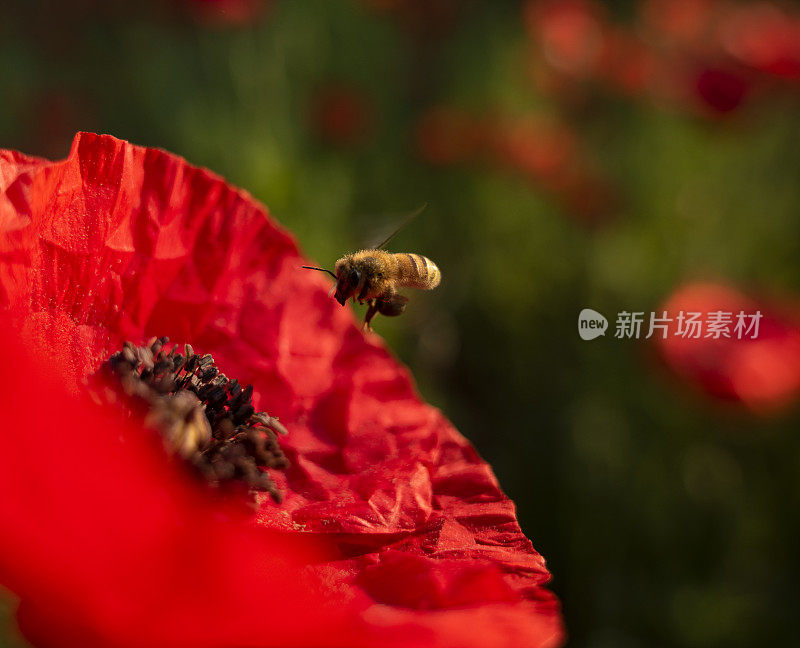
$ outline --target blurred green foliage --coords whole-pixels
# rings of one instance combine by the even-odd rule
[[[20,648],[26,645],[16,629],[13,619],[13,611],[14,609],[13,600],[4,589],[0,589],[0,648]]]
[[[598,91],[581,107],[560,105],[537,92],[526,71],[528,43],[519,2],[465,2],[443,34],[410,29],[394,16],[355,0],[282,0],[252,25],[207,27],[161,7],[81,7],[20,3],[0,28],[0,146],[63,158],[75,130],[103,131],[139,144],[165,148],[217,172],[263,201],[313,259],[329,268],[340,255],[425,201],[430,206],[390,247],[427,254],[441,266],[445,282],[434,293],[414,295],[403,318],[377,320],[376,329],[414,372],[423,395],[448,415],[494,467],[506,491],[517,502],[522,526],[550,566],[573,646],[591,648],[795,645],[800,553],[800,440],[796,410],[766,419],[710,405],[662,372],[647,343],[606,337],[583,343],[576,334],[576,313],[589,306],[612,318],[620,310],[652,311],[682,280],[709,277],[777,293],[800,293],[800,124],[797,99],[779,95],[721,122]],[[422,159],[414,138],[418,121],[428,108],[442,103],[478,113],[555,114],[567,120],[600,171],[619,194],[613,218],[593,227],[573,217],[559,203],[521,177],[479,164],[432,166]],[[317,92],[332,83],[357,89],[367,108],[363,135],[357,143],[331,144],[314,129],[312,117]],[[623,20],[633,3],[613,5]]]

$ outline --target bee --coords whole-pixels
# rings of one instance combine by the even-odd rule
[[[308,266],[302,268],[326,272],[336,279],[333,295],[342,306],[351,298],[361,304],[368,303],[363,328],[371,331],[371,321],[377,313],[390,317],[398,316],[404,312],[408,298],[398,292],[399,287],[429,290],[436,288],[441,280],[441,272],[434,262],[421,254],[411,253],[391,253],[382,249],[407,223],[422,211],[423,207],[411,214],[384,242],[374,248],[361,250],[344,256],[337,261],[333,270]]]

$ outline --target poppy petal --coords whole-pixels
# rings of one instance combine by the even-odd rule
[[[365,337],[354,324],[353,314],[328,298],[329,282],[317,273],[302,271],[304,260],[290,236],[271,220],[264,207],[214,174],[163,151],[135,146],[112,137],[81,133],[65,161],[49,162],[6,152],[0,155],[0,219],[16,225],[0,231],[0,297],[17,329],[69,391],[79,393],[81,381],[128,338],[137,342],[155,335],[191,342],[197,351],[212,353],[223,372],[255,386],[255,406],[279,417],[291,432],[282,444],[293,466],[278,482],[287,495],[281,507],[262,497],[256,519],[260,531],[336,543],[338,556],[310,563],[306,570],[329,598],[335,595],[369,632],[391,633],[397,645],[534,646],[557,646],[563,639],[557,601],[543,585],[550,578],[543,561],[519,528],[512,503],[502,492],[489,466],[438,411],[419,400],[408,373],[374,336]],[[34,618],[50,619],[40,605]],[[86,533],[98,526],[85,516]],[[70,580],[55,568],[50,578]]]

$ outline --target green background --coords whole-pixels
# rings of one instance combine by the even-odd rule
[[[428,209],[394,240],[390,249],[426,253],[443,269],[443,286],[431,293],[414,295],[403,318],[376,320],[376,329],[414,373],[423,396],[444,411],[493,466],[506,492],[518,503],[520,523],[553,572],[552,587],[562,601],[570,646],[588,648],[798,646],[797,630],[800,511],[800,442],[796,409],[764,418],[717,406],[689,391],[659,366],[653,348],[642,340],[616,340],[610,335],[585,343],[576,334],[577,313],[588,306],[612,319],[622,309],[650,312],[687,279],[717,277],[746,289],[792,294],[800,292],[800,112],[796,95],[776,93],[721,121],[592,88],[579,108],[547,98],[532,85],[526,65],[530,47],[519,2],[462,2],[448,30],[409,28],[393,12],[376,10],[356,0],[279,0],[258,20],[240,26],[198,25],[189,9],[97,3],[17,3],[0,26],[0,146],[55,158],[65,157],[75,130],[102,132],[183,155],[192,163],[209,167],[264,202],[313,260],[327,267],[424,202]],[[593,163],[619,197],[610,220],[590,227],[538,186],[488,163],[431,166],[421,156],[414,137],[421,116],[440,103],[474,114],[555,115],[570,125]],[[312,128],[310,113],[319,88],[335,83],[358,89],[371,115],[358,142],[333,145]],[[607,3],[615,20],[629,21],[637,2]],[[8,630],[0,645],[17,646],[10,614],[0,609]]]

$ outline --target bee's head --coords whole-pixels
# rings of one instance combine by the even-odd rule
[[[350,257],[345,257],[336,262],[335,268],[335,274],[337,281],[335,289],[334,297],[342,306],[350,297],[355,298],[361,291],[363,287],[365,278],[361,270],[356,265]]]

